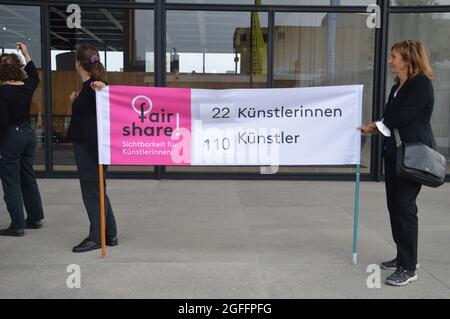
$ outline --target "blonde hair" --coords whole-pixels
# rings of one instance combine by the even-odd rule
[[[399,53],[404,61],[408,62],[408,80],[422,73],[430,79],[434,78],[433,77],[433,71],[431,65],[430,66],[429,52],[426,46],[420,42],[415,40],[406,40],[406,41],[395,43],[392,47],[391,51],[395,51]]]

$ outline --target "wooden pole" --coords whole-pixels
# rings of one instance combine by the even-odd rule
[[[102,253],[101,257],[103,260],[106,256],[106,237],[105,216],[105,191],[104,176],[103,165],[99,164],[99,174],[100,196],[100,211],[101,217],[100,215],[101,229],[101,239]]]

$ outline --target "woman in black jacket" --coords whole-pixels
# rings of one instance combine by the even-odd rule
[[[396,83],[392,88],[387,102],[382,120],[361,126],[362,133],[374,134],[381,133],[385,136],[383,150],[385,169],[385,179],[387,202],[390,218],[393,237],[397,247],[397,255],[395,259],[382,263],[381,268],[396,270],[393,274],[386,279],[387,284],[395,286],[403,286],[417,279],[416,270],[418,266],[417,259],[418,237],[418,223],[416,199],[421,189],[421,185],[398,176],[395,171],[396,147],[393,130],[398,129],[403,143],[420,142],[432,148],[434,138],[430,122],[434,106],[434,92],[432,82],[433,72],[429,62],[429,57],[427,49],[422,43],[412,40],[396,43],[392,48],[389,63],[392,72],[396,78]]]
[[[96,118],[96,97],[94,89],[96,81],[106,83],[106,72],[104,67],[101,63],[98,51],[95,47],[86,44],[80,46],[76,52],[76,70],[83,83],[81,91],[72,93],[70,98],[72,102],[72,116],[68,131],[68,138],[74,142],[74,149],[83,200],[90,222],[90,227],[89,236],[78,245],[72,249],[74,253],[85,252],[101,248],[100,200],[99,181],[98,158],[97,123]],[[106,244],[109,246],[114,246],[118,244],[116,223],[111,204],[107,195],[105,193],[106,217]]]
[[[39,83],[38,73],[25,44],[18,42],[16,46],[18,51],[21,51],[26,61],[26,65],[23,70],[18,56],[14,54],[0,54],[0,61],[0,111],[0,174],[2,182],[5,202],[11,218],[10,228],[0,230],[0,236],[12,236],[19,237],[24,236],[24,229],[41,229],[44,216],[41,198],[33,167],[36,145],[36,135],[30,121],[30,111],[33,94]],[[27,219],[24,218],[24,205],[27,213]]]

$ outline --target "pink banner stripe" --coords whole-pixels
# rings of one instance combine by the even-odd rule
[[[190,152],[191,146],[190,134],[192,129],[191,116],[191,89],[124,86],[109,86],[110,110],[110,125],[111,165],[179,165],[186,166],[191,165],[191,156]]]

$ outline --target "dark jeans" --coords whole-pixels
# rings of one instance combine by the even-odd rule
[[[393,237],[397,247],[397,265],[411,271],[415,271],[417,262],[418,238],[418,209],[416,204],[416,200],[422,185],[402,178],[398,176],[395,171],[395,160],[387,158],[385,158],[385,179],[387,202],[390,218]]]
[[[82,195],[83,200],[90,222],[89,239],[96,242],[101,242],[100,208],[100,201],[99,176],[98,163],[91,155],[86,147],[80,144],[75,143],[74,148]],[[105,185],[105,204],[106,208],[105,212],[106,222],[106,237],[113,237],[117,236],[117,232],[116,223],[110,201],[106,193],[106,182]]]
[[[27,122],[16,126],[9,126],[6,137],[0,144],[0,173],[4,194],[4,200],[11,218],[11,228],[20,230],[24,228],[25,224],[24,213],[24,205],[27,215],[27,219],[32,222],[42,220],[44,216],[41,197],[33,168],[33,163],[35,155],[36,141],[35,132]]]

